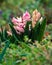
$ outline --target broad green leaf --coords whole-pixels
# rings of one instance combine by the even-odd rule
[[[40,21],[38,21],[34,28],[32,30],[32,41],[36,40],[40,42],[41,41],[44,34],[44,32],[46,24],[46,19],[44,17],[44,19],[40,24]]]

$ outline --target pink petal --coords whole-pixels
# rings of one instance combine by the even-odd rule
[[[19,31],[20,32],[24,32],[24,29],[22,27],[14,26],[14,29]]]
[[[23,17],[23,21],[29,21],[30,20],[30,16],[29,12],[26,11],[23,15],[22,19]]]
[[[22,17],[18,18],[17,16],[18,23],[22,22]]]
[[[22,18],[21,17],[16,19],[15,17],[12,18],[12,22],[15,26],[16,25],[21,22],[22,22]]]
[[[36,16],[36,21],[38,21],[40,19],[41,15],[39,12],[38,12]]]
[[[23,23],[17,23],[17,26],[22,27],[24,27],[25,24]]]
[[[14,16],[12,19],[12,23],[15,24],[17,24],[17,20],[18,21]]]
[[[17,34],[21,35],[19,34],[22,34],[20,32],[16,30]]]

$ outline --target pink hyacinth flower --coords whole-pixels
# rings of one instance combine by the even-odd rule
[[[13,25],[14,23],[14,29],[16,30],[17,34],[20,34],[24,32],[24,29],[26,25],[27,21],[30,21],[30,16],[29,12],[26,11],[23,15],[23,16],[19,18],[17,17],[18,18],[13,17],[12,20]]]
[[[29,12],[26,11],[23,15],[22,19],[23,17],[23,21],[29,21],[30,20],[30,16]]]

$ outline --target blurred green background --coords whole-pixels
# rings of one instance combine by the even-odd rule
[[[52,0],[0,0],[0,19],[6,19],[10,16],[13,17],[11,16],[18,15],[18,16],[22,15],[22,13],[26,11],[26,10],[30,12],[32,15],[33,10],[38,9],[38,11],[40,11],[42,15],[45,15],[47,19],[47,22],[50,23],[52,22]],[[2,16],[4,17],[1,17]]]

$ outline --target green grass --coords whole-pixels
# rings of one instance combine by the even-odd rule
[[[10,44],[9,48],[7,48],[7,50],[5,54],[3,60],[2,58],[2,62],[0,62],[0,65],[51,65],[52,61],[52,42],[50,41],[51,37],[50,39],[51,36],[46,37],[49,39],[44,38],[46,39],[43,39],[41,43],[37,43],[39,42],[37,40],[36,42],[32,44],[28,43],[30,44],[23,43],[19,43],[21,44],[16,45],[13,43]],[[4,46],[4,43],[2,43],[0,50],[1,52]]]

